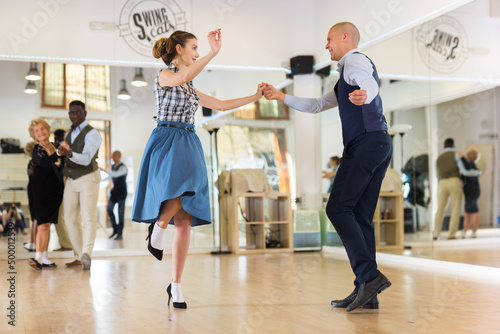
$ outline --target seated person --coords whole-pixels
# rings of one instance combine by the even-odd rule
[[[330,184],[327,193],[330,193],[332,188],[335,176],[341,161],[340,157],[336,156],[332,156],[329,160],[328,165],[328,167],[333,169],[330,171],[323,171],[323,175],[322,178],[326,178],[330,179]]]
[[[3,232],[4,228],[3,230],[3,206],[0,205],[0,233]]]
[[[3,211],[4,231],[3,230],[4,235],[8,232],[9,228],[7,228],[8,224],[13,224],[17,234],[20,229],[22,234],[27,234],[26,230],[25,232],[26,227],[23,214],[21,209],[17,208],[16,204],[12,203],[8,208]]]

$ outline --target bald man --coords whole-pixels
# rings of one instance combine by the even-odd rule
[[[347,252],[355,276],[354,289],[348,297],[330,302],[332,306],[346,308],[348,312],[360,307],[367,308],[379,308],[377,294],[389,287],[392,283],[378,270],[375,258],[375,242],[373,218],[379,195],[381,184],[392,157],[392,145],[382,107],[379,91],[380,83],[375,66],[369,58],[357,50],[360,37],[358,29],[352,23],[342,22],[333,26],[328,32],[326,48],[329,52],[333,61],[338,61],[339,80],[333,90],[320,98],[299,98],[277,91],[273,86],[266,84],[264,94],[267,99],[279,100],[295,110],[311,113],[318,113],[338,106],[341,120],[344,148],[343,155],[332,188],[326,210],[328,216],[340,237]]]

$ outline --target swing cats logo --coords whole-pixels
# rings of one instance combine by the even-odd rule
[[[162,37],[168,37],[174,30],[187,30],[187,26],[188,22],[186,18],[189,8],[189,0],[179,0],[175,1],[171,0],[128,0],[124,5],[120,14],[120,23],[119,27],[120,35],[131,49],[140,54],[147,57],[151,57],[151,51],[155,41]]]
[[[464,63],[468,56],[468,44],[466,31],[459,21],[449,16],[443,16],[424,24],[416,29],[416,41],[418,45],[418,50],[423,62],[433,70],[440,73],[452,73],[458,70]]]

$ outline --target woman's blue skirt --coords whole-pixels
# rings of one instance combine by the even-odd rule
[[[182,208],[192,216],[191,225],[196,226],[211,223],[211,215],[207,174],[205,161],[201,143],[194,130],[194,125],[176,122],[158,121],[158,125],[153,131],[147,143],[140,167],[132,214],[132,221],[149,223],[157,221],[160,215],[163,202],[181,196]],[[182,127],[183,128],[170,127],[170,125]],[[194,131],[189,131],[185,129],[187,127]],[[170,224],[174,223],[172,218]]]

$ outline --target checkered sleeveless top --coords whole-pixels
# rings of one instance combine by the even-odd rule
[[[189,91],[185,88],[185,85],[181,85],[174,87],[161,87],[158,82],[159,74],[163,69],[158,72],[155,81],[155,97],[157,113],[156,120],[161,121],[183,122],[182,123],[194,124],[194,117],[195,113],[198,108],[200,99],[197,95],[191,80],[187,84]],[[167,69],[175,73],[181,71],[171,63],[167,66]]]

